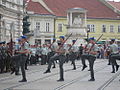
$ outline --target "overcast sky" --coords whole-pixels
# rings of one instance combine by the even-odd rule
[[[111,1],[117,1],[118,2],[119,1],[120,3],[120,0],[108,0]]]

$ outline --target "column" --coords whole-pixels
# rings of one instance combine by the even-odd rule
[[[41,37],[41,45],[44,44],[45,44],[45,38],[43,37]]]
[[[87,26],[87,21],[86,23],[87,18],[86,11],[85,14],[85,26]]]
[[[70,26],[72,26],[72,12],[70,12]]]
[[[67,24],[70,25],[69,20],[69,13],[67,13]]]

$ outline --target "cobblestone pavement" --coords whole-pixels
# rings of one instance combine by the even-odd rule
[[[119,71],[115,73],[111,73],[111,66],[106,64],[109,62],[105,59],[97,59],[95,63],[94,69],[95,71],[95,81],[93,82],[88,81],[89,78],[90,80],[90,72],[87,70],[89,69],[88,67],[83,71],[81,71],[82,65],[80,60],[76,61],[77,70],[72,70],[73,66],[72,67],[71,62],[67,63],[64,64],[64,77],[65,81],[63,82],[57,82],[56,80],[60,79],[59,78],[59,68],[58,64],[57,67],[55,69],[51,69],[51,73],[45,74],[42,73],[47,69],[47,65],[38,65],[28,66],[29,70],[26,71],[28,81],[23,83],[20,83],[17,81],[21,80],[21,74],[20,76],[10,75],[10,73],[8,73],[0,74],[0,90],[120,90],[120,80],[119,82],[120,74],[120,70],[117,70]],[[87,63],[88,65],[88,62]]]

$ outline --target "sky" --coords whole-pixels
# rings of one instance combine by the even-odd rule
[[[120,0],[108,0],[111,1],[115,1],[120,2]]]

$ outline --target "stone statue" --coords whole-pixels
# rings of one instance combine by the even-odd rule
[[[80,15],[78,15],[78,16],[74,18],[73,23],[73,25],[78,26],[79,26],[83,23],[82,22]]]

